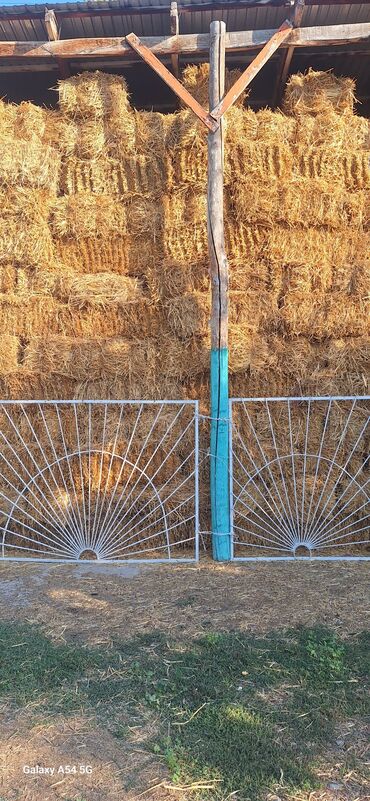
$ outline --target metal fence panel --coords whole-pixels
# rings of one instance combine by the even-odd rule
[[[332,397],[263,398],[253,399],[234,398],[230,402],[230,502],[232,513],[232,558],[241,560],[314,558],[329,560],[370,558],[370,460],[369,449],[370,437],[369,416],[370,396],[354,397]]]
[[[4,401],[0,403],[0,542],[2,559],[58,561],[98,560],[102,562],[151,561],[188,561],[198,558],[198,403],[191,401]]]

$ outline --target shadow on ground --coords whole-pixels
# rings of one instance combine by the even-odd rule
[[[44,716],[86,714],[127,747],[132,729],[147,726],[148,734],[143,747],[162,761],[165,774],[176,784],[193,786],[192,798],[224,799],[234,792],[239,800],[265,798],[268,792],[282,786],[286,794],[313,789],[317,784],[317,761],[333,740],[336,725],[351,718],[363,718],[367,711],[366,666],[370,646],[365,634],[356,634],[346,639],[324,627],[303,627],[274,631],[263,636],[243,632],[213,633],[194,639],[177,638],[172,640],[157,630],[122,642],[115,640],[109,648],[80,647],[50,640],[38,627],[4,623],[0,627],[0,697],[20,710],[32,704],[35,725]],[[344,757],[343,769],[351,766]]]

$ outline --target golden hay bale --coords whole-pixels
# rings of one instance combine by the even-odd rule
[[[170,378],[179,382],[194,377],[208,368],[209,362],[209,338],[192,336],[184,341],[174,336],[173,332],[170,332],[166,335],[164,335],[161,341],[161,346],[158,351],[158,376],[163,375],[166,379]],[[181,396],[181,384],[178,389]]]
[[[327,226],[334,228],[351,227],[360,227],[366,222],[369,203],[369,192],[364,190],[353,192],[346,191],[336,184],[331,185],[327,180],[302,178],[285,183],[275,178],[261,186],[252,180],[244,183],[239,183],[232,189],[232,197],[236,218],[246,223],[256,223],[264,225],[271,225],[275,223],[284,223],[290,226],[318,227]]]
[[[347,264],[360,264],[367,258],[370,246],[370,232],[367,233],[360,229],[343,228],[333,231],[328,229],[277,226],[271,229],[259,229],[259,239],[252,237],[253,228],[246,228],[255,244],[255,251],[259,249],[265,259],[272,264],[279,265],[297,264],[302,265],[309,265],[313,268],[322,269],[323,265],[327,265],[347,268]]]
[[[151,111],[138,111],[134,110],[135,130],[136,147],[139,154],[148,156],[150,157],[153,153],[162,158],[166,155],[168,146],[173,145],[174,128],[177,124],[180,113],[167,114]]]
[[[6,189],[0,189],[0,214],[3,219],[15,219],[20,225],[35,222],[39,222],[43,221],[47,222],[51,205],[54,199],[53,195],[45,189],[32,189],[20,186],[21,187],[9,187]]]
[[[229,150],[228,158],[229,168],[232,174],[234,186],[241,180],[265,182],[265,189],[267,181],[276,178],[288,180],[292,173],[293,167],[293,153],[289,145],[285,143],[260,144],[259,142],[238,141],[234,144],[233,148]]]
[[[209,289],[209,266],[208,261],[201,262],[199,261],[192,264],[179,264],[173,261],[161,260],[159,267],[157,260],[151,264],[148,262],[145,266],[144,274],[150,297],[152,302],[165,304],[166,300],[178,297],[195,292],[207,292]]]
[[[72,399],[77,396],[76,391],[76,382],[56,375],[46,376],[27,372],[23,370],[4,377],[0,377],[0,393],[2,398],[7,399],[19,400],[48,399]]]
[[[320,72],[310,69],[304,74],[298,73],[290,77],[285,92],[283,102],[283,112],[291,116],[306,115],[315,115],[333,109],[339,113],[353,114],[355,98],[355,82],[350,78],[344,78],[335,76],[332,71]]]
[[[205,195],[197,193],[191,189],[185,189],[162,198],[164,214],[163,249],[165,258],[172,259],[178,263],[195,261],[199,259],[204,259],[208,247],[206,214],[207,200]]]
[[[200,104],[208,108],[209,63],[205,63],[200,65],[189,65],[182,71],[182,82],[184,86]],[[225,93],[234,85],[236,81],[241,75],[241,71],[237,69],[230,70],[226,68],[225,77]],[[248,95],[249,91],[245,91],[236,102],[240,105]]]
[[[56,193],[59,181],[60,157],[55,149],[45,146],[37,138],[29,141],[21,140],[0,141],[0,185],[9,186],[21,186],[33,188],[45,188],[52,193]]]
[[[150,238],[154,245],[156,241],[161,241],[164,219],[164,210],[162,205],[154,199],[144,197],[140,195],[134,195],[126,199],[125,203],[125,207],[127,219],[127,228],[128,234],[142,242],[143,238]]]
[[[87,238],[64,240],[54,240],[56,256],[62,264],[78,273],[87,273],[112,272],[124,275],[141,275],[146,268],[159,263],[161,259],[161,250],[154,247],[153,241],[145,239],[138,244],[132,237],[125,235],[105,239],[95,238]]]
[[[18,338],[12,335],[4,334],[0,340],[0,374],[3,376],[17,371],[19,367],[18,361],[19,359],[20,343]]]
[[[62,112],[67,116],[74,118],[97,118],[106,117],[110,115],[119,117],[120,115],[132,113],[130,108],[126,82],[123,77],[96,71],[94,72],[84,72],[76,76],[58,82],[59,105]]]
[[[63,194],[74,194],[88,191],[97,194],[111,194],[124,195],[129,192],[162,196],[166,182],[166,166],[162,160],[153,154],[151,157],[143,155],[132,156],[127,159],[118,160],[105,155],[93,160],[78,159],[73,156],[65,159],[62,164],[60,182],[60,189]]]
[[[249,292],[268,293],[272,300],[281,294],[283,283],[283,266],[280,264],[271,263],[267,260],[262,259],[255,261],[234,261],[231,266],[229,274],[229,285],[230,291],[234,290],[245,293]]]
[[[2,99],[0,99],[0,141],[3,141],[7,139],[12,139],[14,136],[14,130],[15,122],[17,111],[17,106],[14,104],[6,102]]]
[[[231,375],[237,373],[262,369],[271,369],[271,356],[268,344],[264,338],[258,335],[251,333],[249,329],[244,329],[242,325],[230,324],[229,329],[229,367]]]
[[[315,293],[290,292],[285,293],[284,302],[279,314],[283,330],[290,336],[305,336],[323,340],[331,336],[337,338],[347,336],[365,336],[369,331],[369,313],[368,304],[365,299],[339,292],[329,292],[324,295]]]
[[[259,144],[262,143],[268,145],[289,144],[295,140],[297,133],[297,120],[286,116],[278,111],[273,111],[270,109],[266,108],[257,111],[255,115],[257,123],[257,131],[256,138]]]
[[[351,189],[365,189],[370,187],[370,171],[368,154],[364,152],[351,152],[347,150],[341,154],[324,147],[313,147],[299,150],[294,165],[294,174],[311,179],[322,179],[328,182],[331,186],[337,185]]]
[[[115,198],[108,195],[96,195],[87,192],[61,197],[55,201],[51,210],[51,227],[55,236],[62,238],[96,237],[103,240],[111,236],[124,234],[126,230],[126,216],[124,206]]]
[[[15,136],[20,139],[29,140],[36,137],[42,140],[44,136],[47,117],[51,112],[46,109],[27,101],[22,101],[17,107],[14,132]]]
[[[109,308],[109,314],[103,309],[89,305],[81,309],[77,310],[49,295],[33,294],[23,295],[10,293],[0,296],[0,335],[9,334],[27,339],[37,336],[47,340],[50,335],[57,335],[78,338],[100,337],[105,338],[111,337],[140,338],[159,336],[168,329],[167,321],[163,309],[158,309],[146,299],[140,300],[135,304],[112,304]]]
[[[347,150],[352,152],[361,149],[369,150],[369,120],[359,116],[338,114],[331,108],[326,111],[315,116],[301,115],[294,121],[296,126],[296,143],[301,147],[323,147],[330,151],[345,154]]]
[[[52,297],[48,297],[37,295],[28,295],[26,298],[21,295],[8,293],[4,295],[0,296],[0,335],[9,334],[26,339],[32,336],[42,335],[46,338],[51,334],[58,331],[59,322],[58,317],[58,305]]]
[[[156,348],[155,341],[147,340],[129,340],[121,338],[103,339],[77,339],[65,337],[50,338],[46,341],[40,337],[31,339],[25,351],[24,360],[24,367],[26,371],[49,374],[54,373],[80,381],[89,380],[99,380],[108,376],[116,376],[121,378],[134,376],[139,377],[153,371],[156,354]]]
[[[67,303],[73,308],[82,308],[86,306],[104,307],[113,305],[117,306],[136,303],[142,296],[142,287],[137,279],[107,272],[90,275],[73,275],[61,276],[58,280],[58,285],[56,291],[59,298]]]
[[[230,324],[240,328],[245,332],[253,333],[258,331],[266,331],[274,330],[278,322],[278,312],[277,297],[273,297],[270,293],[259,288],[255,289],[248,288],[246,291],[232,290],[229,293],[229,314]]]
[[[194,335],[203,336],[207,335],[210,313],[210,297],[209,293],[194,292],[189,292],[178,297],[173,297],[165,302],[165,309],[170,330],[181,339],[186,339]]]
[[[41,221],[28,222],[24,221],[20,222],[13,218],[2,218],[0,221],[0,263],[19,265],[23,267],[44,266],[52,264],[54,259],[54,249],[50,231],[45,222]]]

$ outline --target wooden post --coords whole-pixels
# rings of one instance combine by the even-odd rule
[[[230,524],[228,444],[229,427],[228,420],[229,411],[228,406],[228,265],[225,250],[223,200],[223,169],[224,165],[223,140],[223,120],[217,130],[208,134],[208,190],[207,205],[208,241],[210,264],[212,297],[211,312],[211,358],[210,373],[211,395],[211,432],[210,463],[212,534],[213,557],[220,562],[231,559],[231,541]],[[223,21],[212,21],[210,28],[210,44],[209,105],[211,110],[216,107],[224,95],[225,79],[225,41],[226,27]]]
[[[170,28],[171,36],[177,37],[179,34],[179,16],[178,11],[177,0],[172,0],[170,8]],[[179,57],[178,53],[171,54],[171,63],[174,75],[177,79],[179,76]]]

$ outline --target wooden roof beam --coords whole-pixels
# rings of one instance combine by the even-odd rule
[[[276,82],[273,98],[273,106],[279,105],[282,99],[282,98],[294,53],[294,46],[290,46],[283,52]],[[294,0],[291,13],[291,19],[293,27],[297,28],[301,25],[305,4],[305,0]]]
[[[116,37],[112,38],[94,38],[62,40],[49,42],[0,41],[0,61],[7,58],[32,59],[51,61],[57,56],[69,59],[75,58],[91,60],[102,57],[132,57],[132,48],[125,38]],[[285,41],[281,43],[280,47],[308,47],[350,44],[356,42],[365,42],[370,39],[370,23],[361,23],[301,28],[293,29]],[[143,37],[141,43],[157,56],[168,57],[172,54],[200,54],[209,52],[209,34],[190,34],[173,37]],[[273,30],[259,30],[230,32],[226,34],[226,51],[231,52],[240,52],[258,49],[269,41],[277,32]]]
[[[49,42],[55,42],[60,40],[60,30],[58,26],[57,18],[54,10],[45,9],[44,22],[48,37]],[[64,60],[58,56],[56,56],[56,62],[61,78],[67,78],[71,74],[69,66],[66,60]]]

